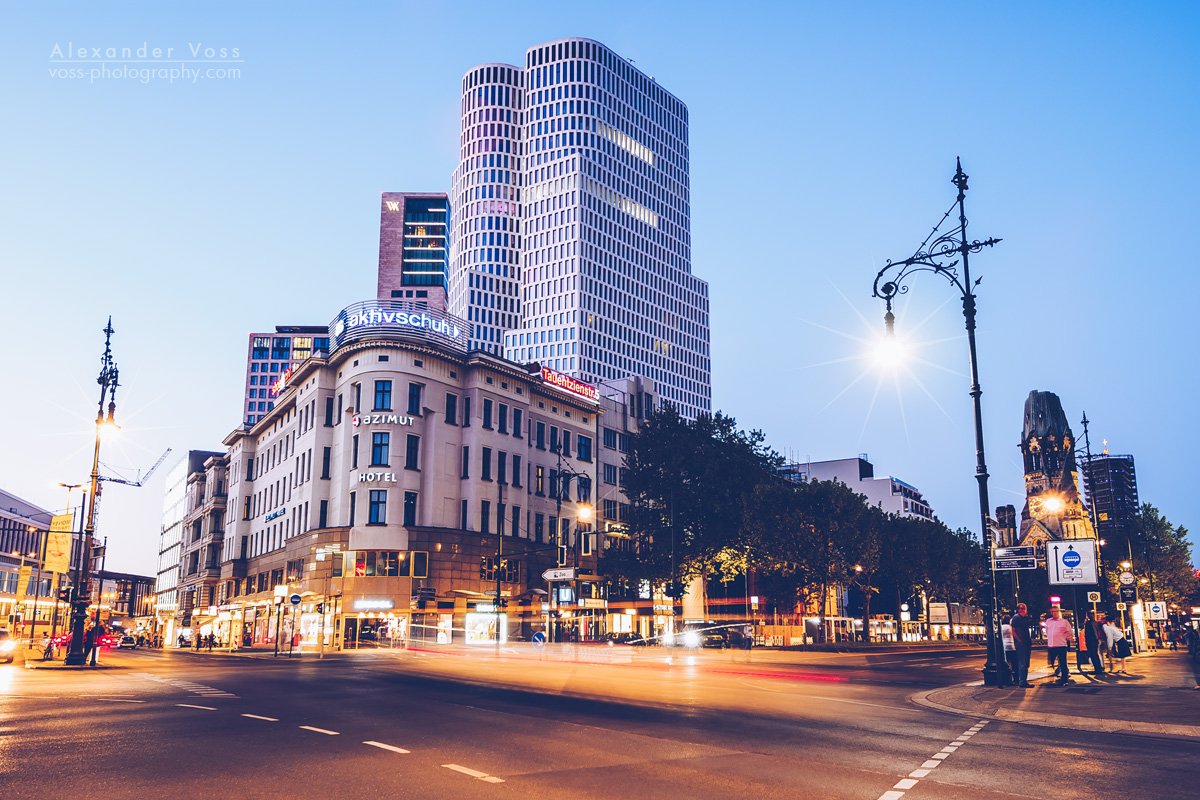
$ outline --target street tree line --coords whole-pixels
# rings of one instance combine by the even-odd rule
[[[779,474],[784,459],[766,445],[762,432],[739,430],[734,419],[721,413],[686,420],[669,404],[656,412],[631,440],[624,490],[631,503],[627,526],[631,548],[605,552],[604,573],[632,586],[645,580],[677,597],[686,583],[697,577],[727,579],[754,570],[758,590],[781,614],[791,614],[798,605],[826,608],[822,601],[834,586],[854,586],[864,594],[863,619],[869,618],[872,595],[882,595],[883,612],[896,614],[899,603],[922,594],[949,602],[977,601],[985,577],[984,556],[977,536],[966,530],[951,531],[943,523],[885,513],[840,482],[793,482]]]

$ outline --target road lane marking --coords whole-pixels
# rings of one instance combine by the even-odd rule
[[[328,735],[340,735],[339,732],[329,730],[316,727],[301,725],[299,728]]]
[[[249,718],[261,720],[266,721],[280,721],[276,718],[274,718],[252,714],[244,713],[241,716]]]
[[[404,754],[410,753],[410,751],[402,748],[375,741],[364,741],[363,744],[375,747],[397,753]]]
[[[906,791],[913,788],[934,769],[958,749],[973,735],[981,730],[989,722],[985,720],[980,722],[951,742],[939,752],[934,754],[931,759],[924,762],[921,767],[909,773],[908,777],[899,781],[888,791],[883,793],[877,800],[900,800],[904,795]]]
[[[475,770],[455,764],[444,764],[443,767],[481,780],[485,782],[494,783],[501,783],[505,782],[503,779]]]
[[[125,699],[103,698],[95,698],[101,702],[108,702],[131,703],[144,703],[145,701],[141,700]]]
[[[218,710],[214,707],[210,707],[197,705],[187,704],[176,704],[177,707],[181,707],[197,709],[206,710]]]
[[[847,703],[889,709],[889,710],[912,711],[919,711],[919,709],[912,709],[908,708],[847,699],[808,695],[809,698],[835,702]]]

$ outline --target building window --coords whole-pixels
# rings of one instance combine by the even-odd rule
[[[379,411],[385,410],[390,411],[392,402],[392,381],[388,380],[375,380],[374,385],[375,389],[374,410]]]
[[[522,409],[513,409],[513,435],[518,438],[521,438],[522,434]]]
[[[419,451],[420,435],[408,434],[406,441],[406,455],[405,468],[411,470],[419,470]]]
[[[564,429],[562,433],[562,451],[563,455],[568,457],[571,455],[570,432]]]
[[[492,416],[493,400],[485,398],[483,401],[483,419],[482,426],[487,429],[492,429]]]
[[[340,425],[343,414],[343,396],[340,392],[337,396],[337,412],[334,421],[334,425]]]
[[[519,525],[520,521],[521,509],[519,506],[513,506],[511,511],[512,529],[512,536],[520,536],[520,530]]]
[[[579,435],[576,440],[577,444],[577,458],[582,461],[590,462],[592,459],[591,453],[592,441],[590,437]]]
[[[491,505],[489,501],[483,500],[480,507],[481,509],[480,532],[484,533],[490,533],[490,511]]]
[[[508,462],[507,454],[503,451],[498,451],[497,456],[497,482],[501,484],[507,484],[507,460]]]
[[[606,484],[617,484],[617,466],[614,464],[607,464],[603,464],[603,479]]]
[[[359,451],[359,435],[355,434],[352,438],[352,469],[358,469]]]
[[[516,488],[521,488],[521,456],[515,453],[512,457],[512,486]]]
[[[325,419],[324,424],[327,428],[333,426],[333,396],[326,398],[325,407]]]
[[[403,526],[412,526],[416,525],[417,513],[417,492],[405,491],[404,496]]]
[[[318,526],[321,530],[329,526],[327,524],[328,518],[328,500],[320,500]]]
[[[463,427],[469,427],[471,423],[471,397],[468,395],[463,397]]]
[[[457,403],[458,399],[457,395],[447,393],[446,397],[445,408],[445,423],[453,425],[457,424]]]
[[[501,402],[498,406],[498,430],[500,434],[508,434],[508,406]]]
[[[372,434],[372,455],[371,466],[389,466],[390,433],[385,432],[377,432]]]
[[[461,472],[460,477],[464,479],[469,478],[469,446],[463,446],[462,451],[462,455]]]
[[[543,496],[545,492],[545,467],[538,465],[535,470],[535,495]]]
[[[550,428],[550,451],[555,453],[559,452],[559,443],[558,430],[557,426],[551,425]]]
[[[469,517],[468,519],[469,511],[468,500],[462,499],[460,505],[460,529],[465,530],[469,530]]]
[[[322,455],[322,468],[321,479],[330,479],[331,447],[324,447]]]
[[[370,490],[369,495],[369,524],[374,525],[382,525],[386,524],[387,490]]]
[[[357,413],[362,413],[361,396],[361,383],[355,383],[352,388],[354,393],[354,411]]]
[[[576,482],[577,491],[576,496],[577,502],[584,503],[590,503],[591,497],[592,482],[590,477],[585,475],[578,475]]]
[[[603,502],[603,515],[605,519],[612,521],[618,521],[618,516],[617,512],[618,504],[615,499],[605,499]]]
[[[545,450],[545,423],[540,421],[536,423],[536,429],[535,446],[539,449]]]
[[[630,445],[630,438],[628,434],[624,433],[619,433],[617,439],[618,450],[623,453],[628,453]]]
[[[492,449],[487,447],[482,447],[482,468],[481,479],[488,481],[492,480],[491,471],[491,463]]]
[[[351,528],[355,525],[356,515],[356,492],[351,492],[349,496],[349,520],[348,524]]]
[[[543,514],[539,513],[534,515],[534,541],[539,543],[543,541],[544,533],[544,522],[545,518]]]
[[[603,447],[610,449],[616,449],[617,445],[617,433],[615,430],[608,428],[603,428]]]
[[[423,385],[418,383],[410,383],[409,387],[408,402],[408,414],[415,416],[421,416],[421,410],[422,406],[421,399]]]

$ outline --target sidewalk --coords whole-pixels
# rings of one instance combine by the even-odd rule
[[[1200,681],[1200,666],[1193,662],[1186,651],[1163,651],[1131,657],[1127,661],[1127,674],[1108,675],[1098,678],[1072,670],[1072,684],[1061,687],[1051,685],[1053,678],[1044,665],[1044,651],[1034,650],[1034,659],[1042,658],[1039,670],[1029,670],[1034,689],[998,688],[984,687],[979,682],[923,692],[912,698],[918,705],[970,716],[1051,727],[1157,736],[1200,738],[1200,691],[1194,690]]]

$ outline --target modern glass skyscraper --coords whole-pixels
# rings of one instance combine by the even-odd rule
[[[691,274],[687,107],[683,103],[604,45],[587,39],[565,39],[528,49],[524,67],[493,63],[472,68],[463,78],[460,163],[454,174],[452,195],[451,312],[472,322],[472,344],[523,362],[536,362],[583,381],[598,382],[637,374],[654,380],[661,397],[690,417],[711,409],[711,388],[708,285]]]

